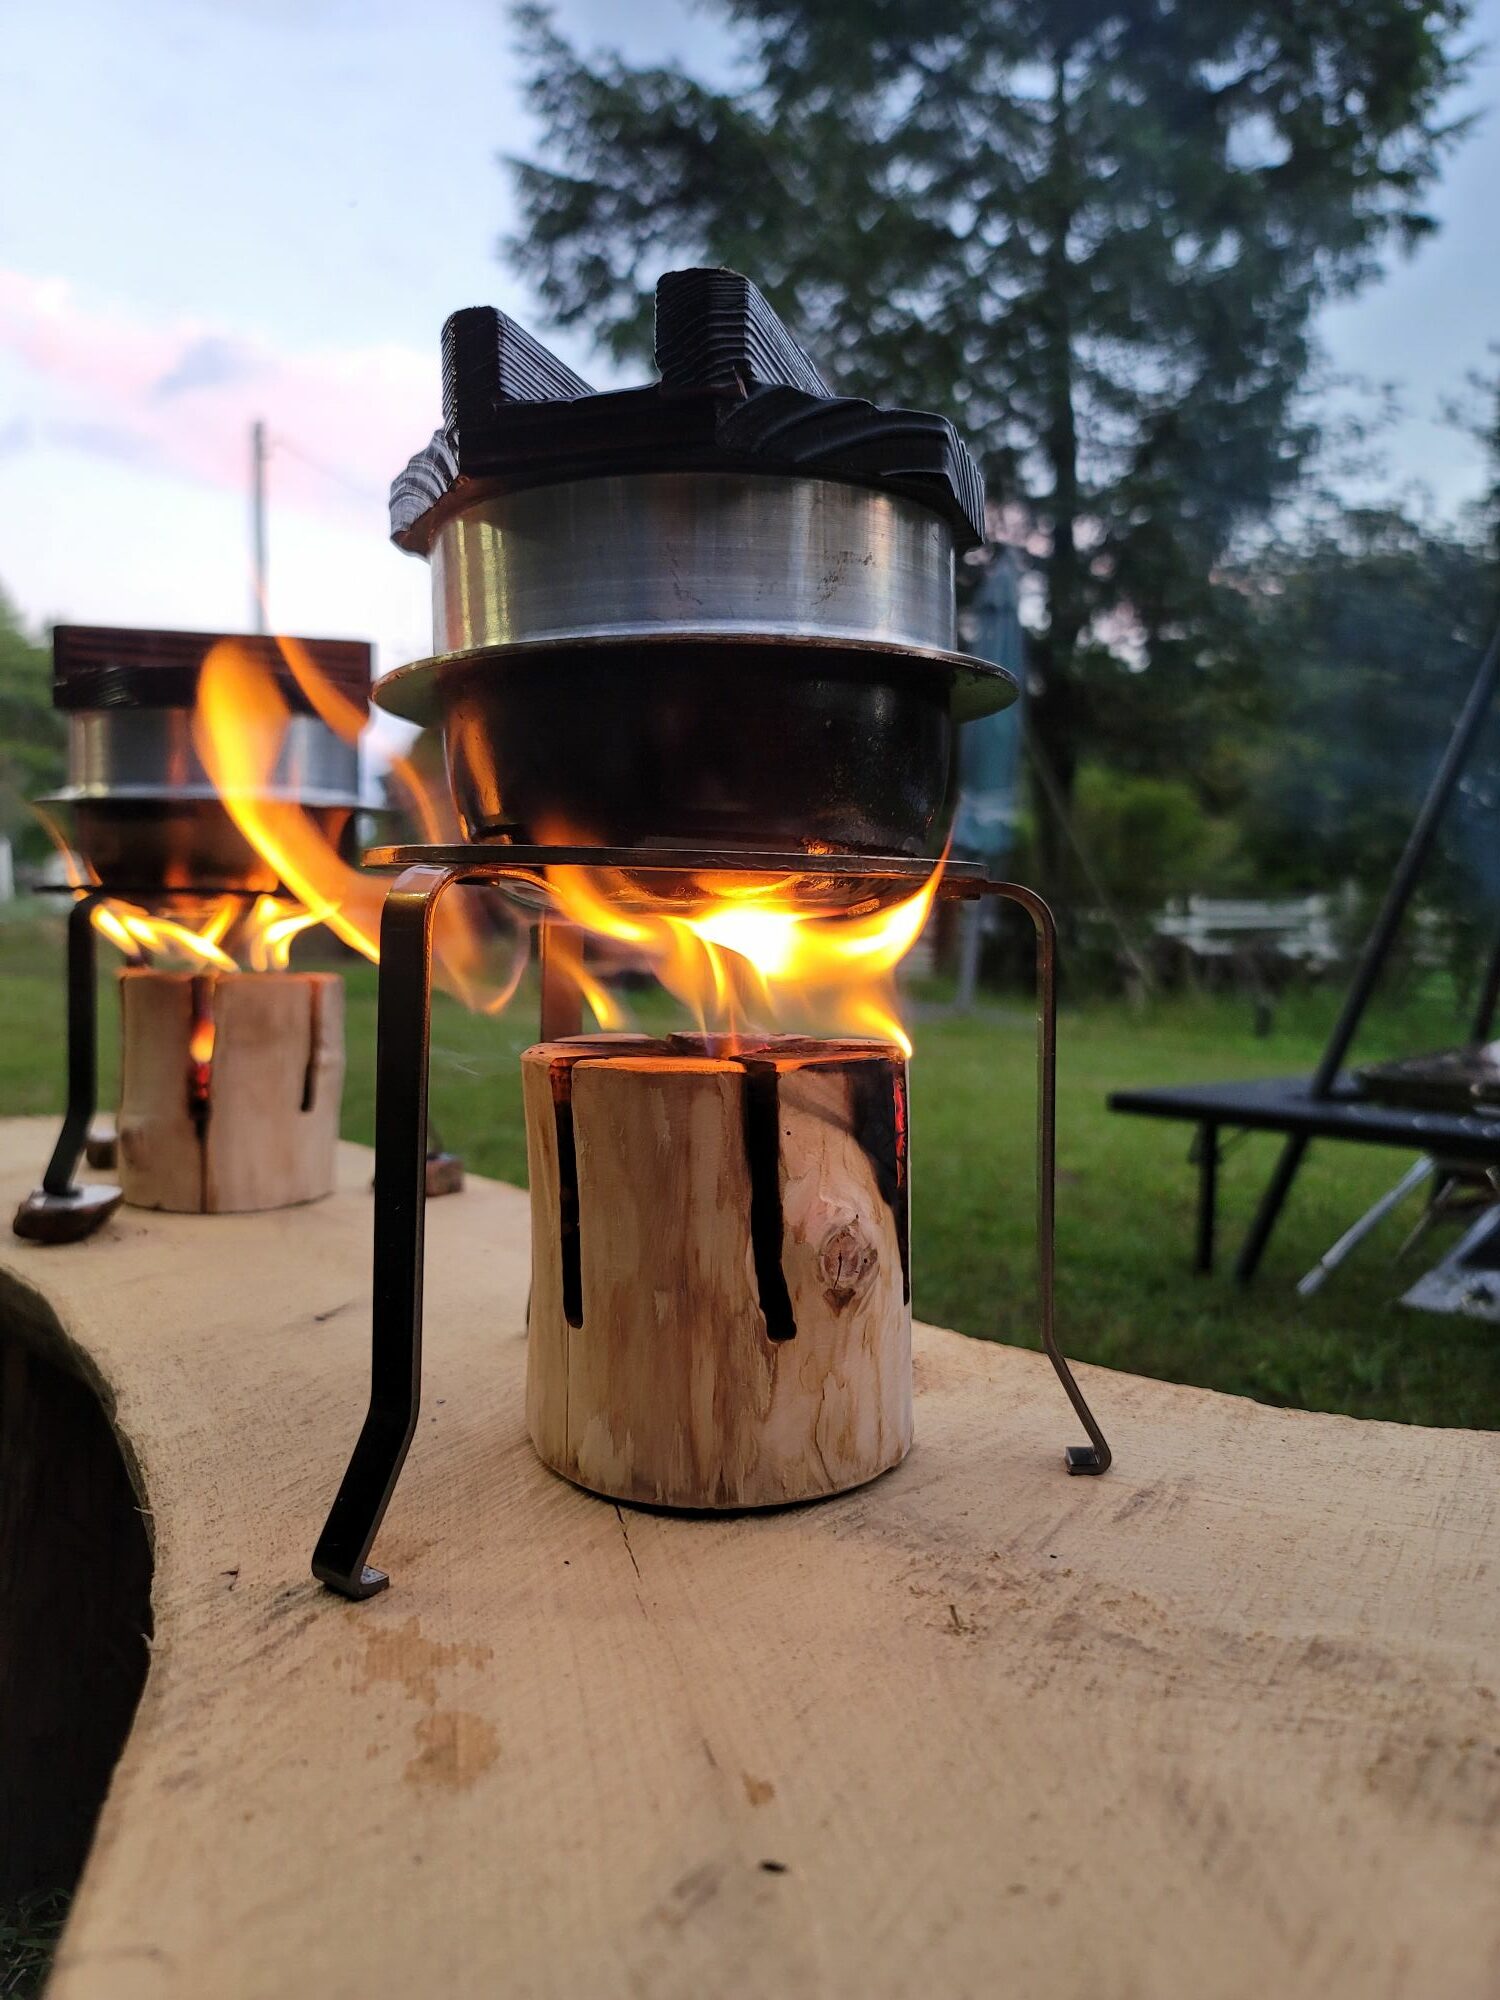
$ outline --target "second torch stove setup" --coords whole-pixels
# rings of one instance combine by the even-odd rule
[[[199,702],[206,666],[224,648],[264,681],[286,711],[273,756],[254,784],[255,803],[304,815],[333,853],[349,842],[360,801],[358,752],[321,719],[289,663],[295,657],[358,713],[367,703],[372,650],[363,642],[61,625],[53,633],[53,700],[68,722],[68,783],[40,804],[56,816],[80,877],[67,932],[67,1100],[65,1116],[42,1182],[16,1215],[16,1233],[57,1243],[89,1233],[119,1200],[121,1190],[77,1178],[98,1096],[95,928],[103,924],[127,963],[120,982],[124,1095],[119,1169],[126,1200],[145,1207],[195,1210],[269,1206],[311,1198],[331,1185],[342,1060],[342,996],[331,976],[308,975],[298,996],[283,972],[221,984],[211,966],[228,964],[251,927],[299,908],[289,888],[242,832],[201,755]],[[251,1134],[228,1102],[226,1067],[247,1037],[266,1045],[292,1030],[280,1076],[289,1104],[268,1124],[265,1062],[242,1078],[244,1098],[259,1100]],[[172,933],[205,953],[199,975],[148,972],[157,932]],[[273,1159],[272,1124],[296,1133],[304,1159]]]

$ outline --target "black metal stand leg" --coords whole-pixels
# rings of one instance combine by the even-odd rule
[[[1248,1283],[1254,1276],[1307,1150],[1309,1140],[1296,1134],[1286,1141],[1271,1180],[1267,1186],[1235,1266],[1235,1276],[1240,1283]]]
[[[1218,1167],[1219,1161],[1218,1127],[1211,1123],[1203,1123],[1197,1130],[1197,1161],[1199,1169],[1199,1192],[1197,1222],[1195,1268],[1198,1273],[1211,1273],[1214,1267]]]
[[[1048,904],[1031,889],[1012,883],[986,883],[982,891],[1019,904],[1030,916],[1036,934],[1038,1053],[1037,1115],[1038,1125],[1037,1169],[1039,1302],[1043,1348],[1091,1444],[1066,1446],[1065,1461],[1070,1474],[1103,1474],[1112,1464],[1111,1450],[1057,1344],[1055,1329],[1056,1031],[1056,924]]]
[[[75,1177],[97,1101],[97,1001],[95,935],[92,915],[104,892],[98,889],[80,894],[70,909],[67,926],[67,1097],[64,1121],[41,1185],[46,1195],[66,1198],[76,1193]]]
[[[389,1576],[365,1562],[403,1467],[416,1426],[420,1401],[432,933],[437,904],[456,876],[442,867],[414,866],[397,878],[382,908],[377,1038],[376,1155],[370,1402],[362,1429],[314,1553],[312,1572],[330,1588],[351,1599],[367,1598],[387,1586]]]

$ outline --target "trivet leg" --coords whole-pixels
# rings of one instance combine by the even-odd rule
[[[1056,924],[1048,904],[1032,890],[1016,883],[989,883],[982,891],[1019,904],[1031,918],[1036,936],[1038,1034],[1037,1116],[1038,1120],[1038,1268],[1042,1345],[1074,1410],[1092,1442],[1088,1445],[1072,1445],[1065,1448],[1066,1469],[1072,1474],[1103,1474],[1112,1463],[1112,1452],[1058,1346],[1055,1331],[1055,1284]]]
[[[385,1587],[390,1578],[365,1562],[401,1472],[416,1427],[420,1398],[432,934],[438,901],[456,877],[452,871],[426,865],[408,868],[393,884],[382,910],[377,1046],[376,1153],[370,1402],[364,1424],[313,1557],[313,1574],[332,1589],[349,1598],[367,1598]]]
[[[80,1183],[74,1179],[85,1145],[97,1098],[97,1015],[94,910],[105,892],[97,887],[78,896],[69,915],[67,937],[67,1102],[64,1120],[42,1183],[18,1206],[11,1225],[16,1236],[49,1245],[81,1241],[102,1225],[123,1199],[119,1187]]]
[[[79,896],[70,909],[67,927],[67,1100],[64,1121],[41,1186],[48,1196],[69,1197],[76,1193],[74,1179],[97,1103],[97,1002],[95,933],[92,919],[104,891],[94,889]]]

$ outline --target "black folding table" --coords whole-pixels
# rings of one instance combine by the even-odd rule
[[[1402,1147],[1447,1162],[1500,1167],[1500,1117],[1443,1113],[1376,1103],[1361,1095],[1354,1077],[1341,1071],[1321,1096],[1315,1090],[1316,1078],[1309,1076],[1118,1091],[1108,1098],[1110,1110],[1192,1123],[1198,1128],[1195,1152],[1199,1173],[1195,1268],[1206,1273],[1213,1268],[1217,1206],[1217,1176],[1221,1130],[1271,1130],[1305,1143],[1319,1136],[1366,1144]],[[1240,1259],[1240,1275],[1249,1277],[1263,1247],[1252,1234]],[[1249,1251],[1256,1252],[1248,1270],[1243,1268]]]
[[[1344,1066],[1358,1028],[1435,841],[1437,831],[1488,716],[1500,677],[1500,631],[1498,627],[1484,654],[1394,874],[1319,1063],[1309,1077],[1117,1092],[1108,1099],[1113,1110],[1194,1122],[1199,1128],[1200,1185],[1197,1264],[1200,1271],[1212,1268],[1220,1127],[1277,1130],[1287,1138],[1235,1266],[1238,1279],[1248,1281],[1254,1274],[1311,1140],[1315,1137],[1416,1148],[1437,1160],[1492,1165],[1500,1161],[1500,1121],[1377,1104],[1362,1097]],[[1500,1003],[1500,942],[1498,938],[1482,980],[1469,1040],[1476,1045],[1488,1040]]]

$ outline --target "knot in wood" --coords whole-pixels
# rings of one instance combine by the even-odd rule
[[[825,1288],[825,1300],[837,1314],[870,1287],[879,1263],[879,1247],[865,1232],[858,1218],[840,1223],[824,1238],[819,1251],[819,1269]]]

